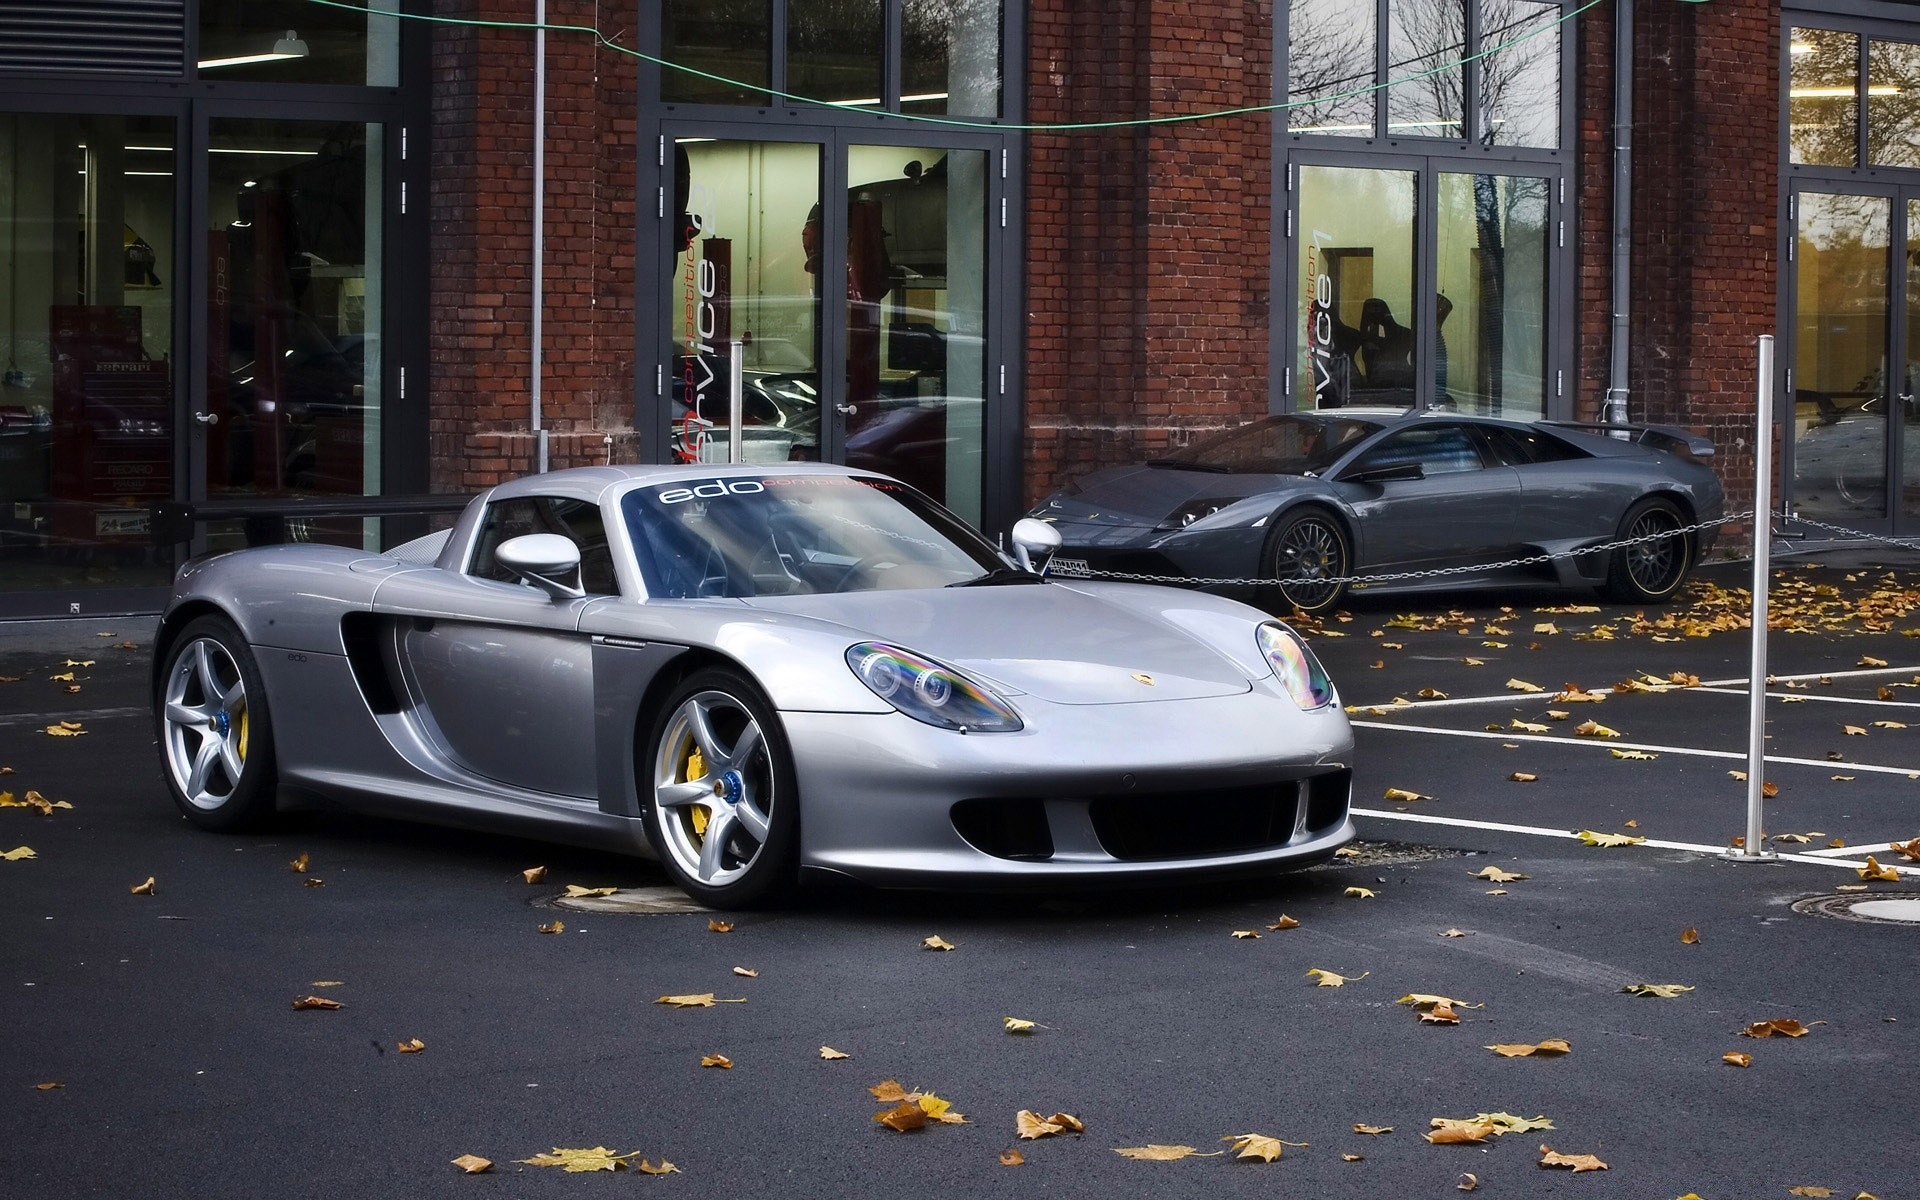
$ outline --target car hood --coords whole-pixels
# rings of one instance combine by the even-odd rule
[[[1143,466],[1105,468],[1078,481],[1076,490],[1057,492],[1035,510],[1033,515],[1097,524],[1133,525],[1173,523],[1174,514],[1197,501],[1229,502],[1257,495],[1281,493],[1324,486],[1314,479],[1295,475],[1228,473]]]
[[[745,601],[751,607],[838,623],[856,638],[890,643],[934,658],[1015,695],[1026,693],[1057,704],[1101,704],[1201,698],[1246,693],[1252,685],[1246,668],[1166,617],[1147,614],[1064,584],[879,591],[825,595],[762,597]],[[1246,634],[1250,649],[1254,641],[1249,623]]]

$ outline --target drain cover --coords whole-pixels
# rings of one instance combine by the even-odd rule
[[[1920,893],[1906,892],[1881,892],[1861,895],[1841,895],[1812,897],[1795,902],[1791,907],[1797,912],[1869,923],[1920,925]]]
[[[563,895],[536,902],[546,906],[590,913],[655,915],[664,914],[693,914],[711,911],[693,900],[684,892],[675,887],[644,887],[618,890],[609,895],[571,898]]]

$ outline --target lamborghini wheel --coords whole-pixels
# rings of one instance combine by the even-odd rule
[[[190,821],[203,828],[226,831],[261,825],[274,814],[277,783],[271,725],[263,680],[239,631],[222,617],[207,616],[191,622],[170,649],[156,689],[155,710],[165,777],[177,806]]]
[[[1263,559],[1263,575],[1276,581],[1272,591],[1276,602],[1271,606],[1281,615],[1297,611],[1314,617],[1333,611],[1344,596],[1348,585],[1336,581],[1351,574],[1352,553],[1346,534],[1332,514],[1318,508],[1304,508],[1284,516],[1270,535]]]
[[[790,892],[797,879],[799,812],[791,756],[773,708],[751,681],[730,668],[710,668],[694,672],[668,695],[653,728],[642,776],[647,831],[657,853],[676,881],[694,898],[714,907],[745,908],[774,902]]]
[[[1614,550],[1605,589],[1611,598],[1630,603],[1662,603],[1671,597],[1681,586],[1691,565],[1692,543],[1689,535],[1677,532],[1685,523],[1680,512],[1670,501],[1650,497],[1634,505],[1623,519],[1619,534],[1621,540],[1646,539]]]

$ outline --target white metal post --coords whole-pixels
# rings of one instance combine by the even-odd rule
[[[534,140],[532,150],[532,246],[530,392],[530,426],[535,442],[535,465],[537,473],[545,473],[549,468],[548,435],[543,423],[543,395],[544,219],[546,104],[546,0],[537,0],[536,11],[534,82]]]
[[[1778,858],[1764,847],[1763,818],[1765,774],[1765,721],[1771,533],[1771,486],[1773,430],[1773,385],[1774,338],[1765,334],[1758,339],[1758,367],[1753,534],[1752,614],[1751,618],[1746,828],[1743,847],[1726,855],[1734,861],[1772,861]]]
[[[728,377],[729,399],[729,463],[739,463],[743,461],[744,379],[744,344],[742,339],[736,336],[729,340],[729,372]]]

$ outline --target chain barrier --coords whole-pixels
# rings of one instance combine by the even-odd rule
[[[1858,539],[1882,543],[1909,550],[1920,550],[1920,542],[1898,538],[1889,535],[1872,533],[1831,524],[1807,517],[1797,515],[1786,518],[1785,524],[1811,526],[1831,532]]]
[[[1205,578],[1181,575],[1160,575],[1100,570],[1060,565],[1057,559],[1048,566],[1047,573],[1062,578],[1223,587],[1269,587],[1279,584],[1306,584],[1319,587],[1396,582],[1490,572],[1594,554],[1599,554],[1714,528],[1752,518],[1755,512],[1749,510],[1673,529],[1594,545],[1577,550],[1538,554],[1488,563],[1435,568],[1426,570],[1350,576],[1296,576],[1289,578]]]

